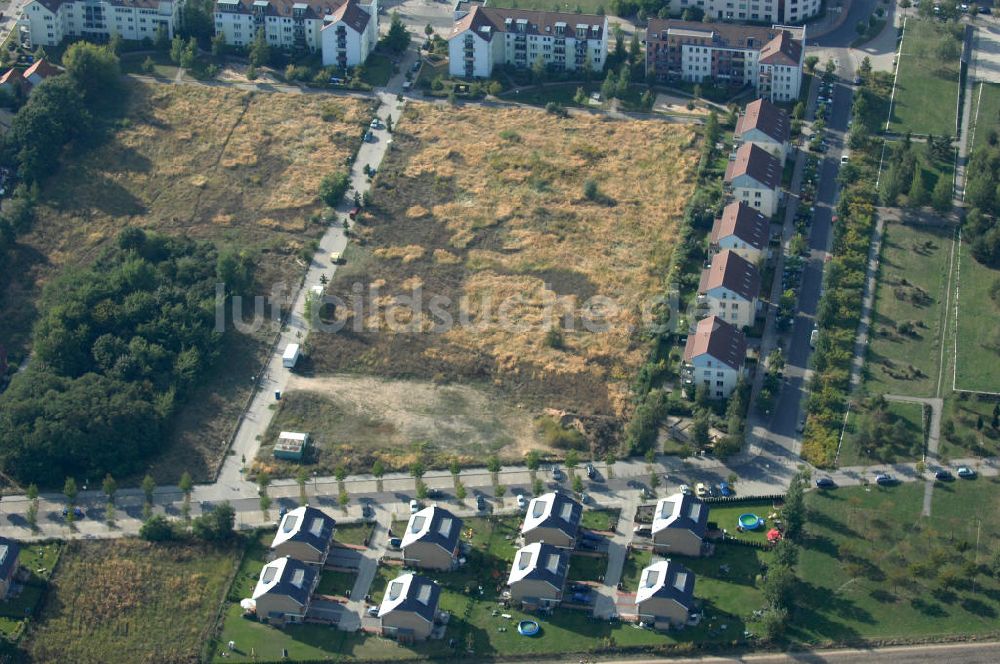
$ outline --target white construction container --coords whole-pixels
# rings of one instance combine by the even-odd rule
[[[283,356],[283,366],[290,369],[294,367],[300,355],[300,346],[296,343],[286,346]]]

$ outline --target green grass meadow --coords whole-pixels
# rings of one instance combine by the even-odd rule
[[[959,56],[942,60],[937,51],[941,41],[955,39],[939,23],[910,18],[906,23],[897,75],[890,127],[891,131],[900,133],[911,132],[917,134],[954,135],[956,131],[956,115],[959,84]]]

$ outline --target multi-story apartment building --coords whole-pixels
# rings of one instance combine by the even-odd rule
[[[746,143],[753,143],[766,150],[778,158],[783,165],[788,151],[790,132],[790,121],[784,110],[764,99],[758,99],[747,104],[742,115],[738,119],[734,134],[735,141],[739,145]]]
[[[679,14],[688,9],[701,9],[707,17],[719,20],[770,23],[800,23],[818,14],[823,6],[821,0],[670,0],[669,5],[672,14]]]
[[[711,316],[698,322],[696,330],[688,336],[684,353],[684,365],[682,375],[686,383],[705,387],[710,398],[727,398],[736,387],[743,373],[747,346],[745,335],[736,327],[715,316]]]
[[[756,266],[743,258],[735,252],[727,249],[713,256],[710,266],[702,272],[698,293],[698,304],[705,314],[717,316],[738,327],[753,326],[756,317],[761,280]]]
[[[745,143],[737,149],[728,164],[724,179],[724,187],[736,199],[756,209],[770,218],[776,213],[780,200],[780,191],[782,172],[781,164],[777,157],[753,143]]]
[[[724,250],[731,250],[751,263],[758,264],[761,260],[767,247],[769,232],[769,221],[763,214],[742,202],[738,201],[729,204],[725,207],[721,216],[714,221],[710,236],[709,252],[715,253]]]
[[[354,0],[216,0],[215,31],[223,36],[227,44],[234,46],[248,46],[262,29],[269,46],[285,50],[322,51],[324,66],[352,67],[364,62],[378,41],[378,0],[364,4]]]
[[[506,64],[521,67],[530,67],[540,60],[547,68],[555,70],[577,70],[588,68],[596,72],[603,69],[607,55],[607,20],[604,16],[533,11],[487,7],[474,2],[460,4],[455,13],[455,23],[448,37],[450,62],[449,71],[452,76],[470,78],[483,78],[491,76],[494,66]]]
[[[107,41],[116,33],[127,40],[155,39],[162,25],[171,39],[179,22],[180,11],[185,0],[32,0],[24,6],[18,21],[18,27],[22,44],[31,47],[56,45],[68,38],[80,38],[98,42]]]
[[[650,19],[647,31],[646,64],[647,74],[662,80],[681,80],[699,83],[707,79],[726,82],[735,87],[752,86],[759,96],[775,101],[795,100],[800,94],[804,53],[805,28],[777,25],[770,28],[727,24],[711,24],[659,19]]]

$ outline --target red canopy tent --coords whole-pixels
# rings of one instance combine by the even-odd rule
[[[768,531],[766,535],[768,542],[774,542],[778,541],[782,539],[782,534],[777,528],[773,528]]]

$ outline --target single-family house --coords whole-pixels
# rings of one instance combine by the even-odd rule
[[[555,491],[533,498],[529,504],[520,530],[526,544],[542,542],[561,548],[571,549],[575,547],[583,509],[580,504],[562,492]]]
[[[737,327],[752,326],[756,318],[758,299],[761,283],[760,275],[756,266],[733,251],[726,249],[714,255],[709,266],[702,273],[698,293],[698,304],[703,310],[707,309],[708,315],[717,316]]]
[[[679,563],[671,560],[661,560],[643,568],[635,600],[638,615],[641,621],[652,624],[656,629],[665,629],[683,627],[695,611],[694,596],[695,574]]]
[[[401,642],[425,641],[432,633],[437,612],[440,595],[440,588],[435,582],[423,576],[410,573],[401,575],[389,582],[378,610],[383,635],[396,638]]]
[[[333,543],[336,521],[317,508],[306,505],[288,511],[282,518],[271,545],[271,550],[279,557],[290,556],[303,562],[321,565],[325,563]]]
[[[754,143],[745,143],[736,150],[734,158],[729,161],[725,173],[724,184],[737,201],[741,201],[769,217],[776,213],[780,199],[782,168],[779,159]]]
[[[401,546],[404,562],[408,565],[420,568],[444,570],[452,569],[458,562],[460,543],[460,537],[463,521],[447,510],[436,506],[429,506],[411,515],[402,537]]]
[[[515,554],[508,581],[508,585],[511,599],[527,610],[533,610],[539,608],[553,607],[561,602],[568,572],[569,552],[546,543],[536,542],[522,547]]]
[[[710,316],[699,321],[694,332],[689,335],[685,346],[683,375],[688,383],[696,387],[703,386],[710,398],[727,398],[735,388],[743,374],[747,346],[746,337],[740,329],[717,316]]]
[[[62,69],[50,64],[46,59],[39,59],[26,69],[12,68],[6,71],[0,78],[0,88],[6,89],[16,96],[18,95],[23,98],[30,94],[31,89],[48,78],[62,73]]]
[[[311,598],[320,577],[318,568],[287,556],[268,562],[263,568],[252,595],[255,605],[256,614],[261,621],[280,624],[303,622],[309,607]]]
[[[694,495],[678,493],[659,500],[655,507],[652,528],[652,538],[654,550],[659,553],[693,556],[700,556],[702,552],[702,545],[707,529],[709,507]]]
[[[785,111],[766,99],[760,98],[747,104],[742,115],[738,118],[735,133],[735,139],[738,144],[752,143],[778,157],[783,166],[788,151],[790,132],[790,123],[789,118]]]
[[[5,599],[9,593],[16,573],[19,567],[19,559],[20,545],[17,541],[4,537],[0,537],[0,599]]]
[[[755,265],[759,265],[765,256],[769,237],[769,220],[760,212],[739,200],[729,204],[724,208],[721,216],[714,221],[710,237],[710,249],[713,253],[725,250],[731,250]]]

